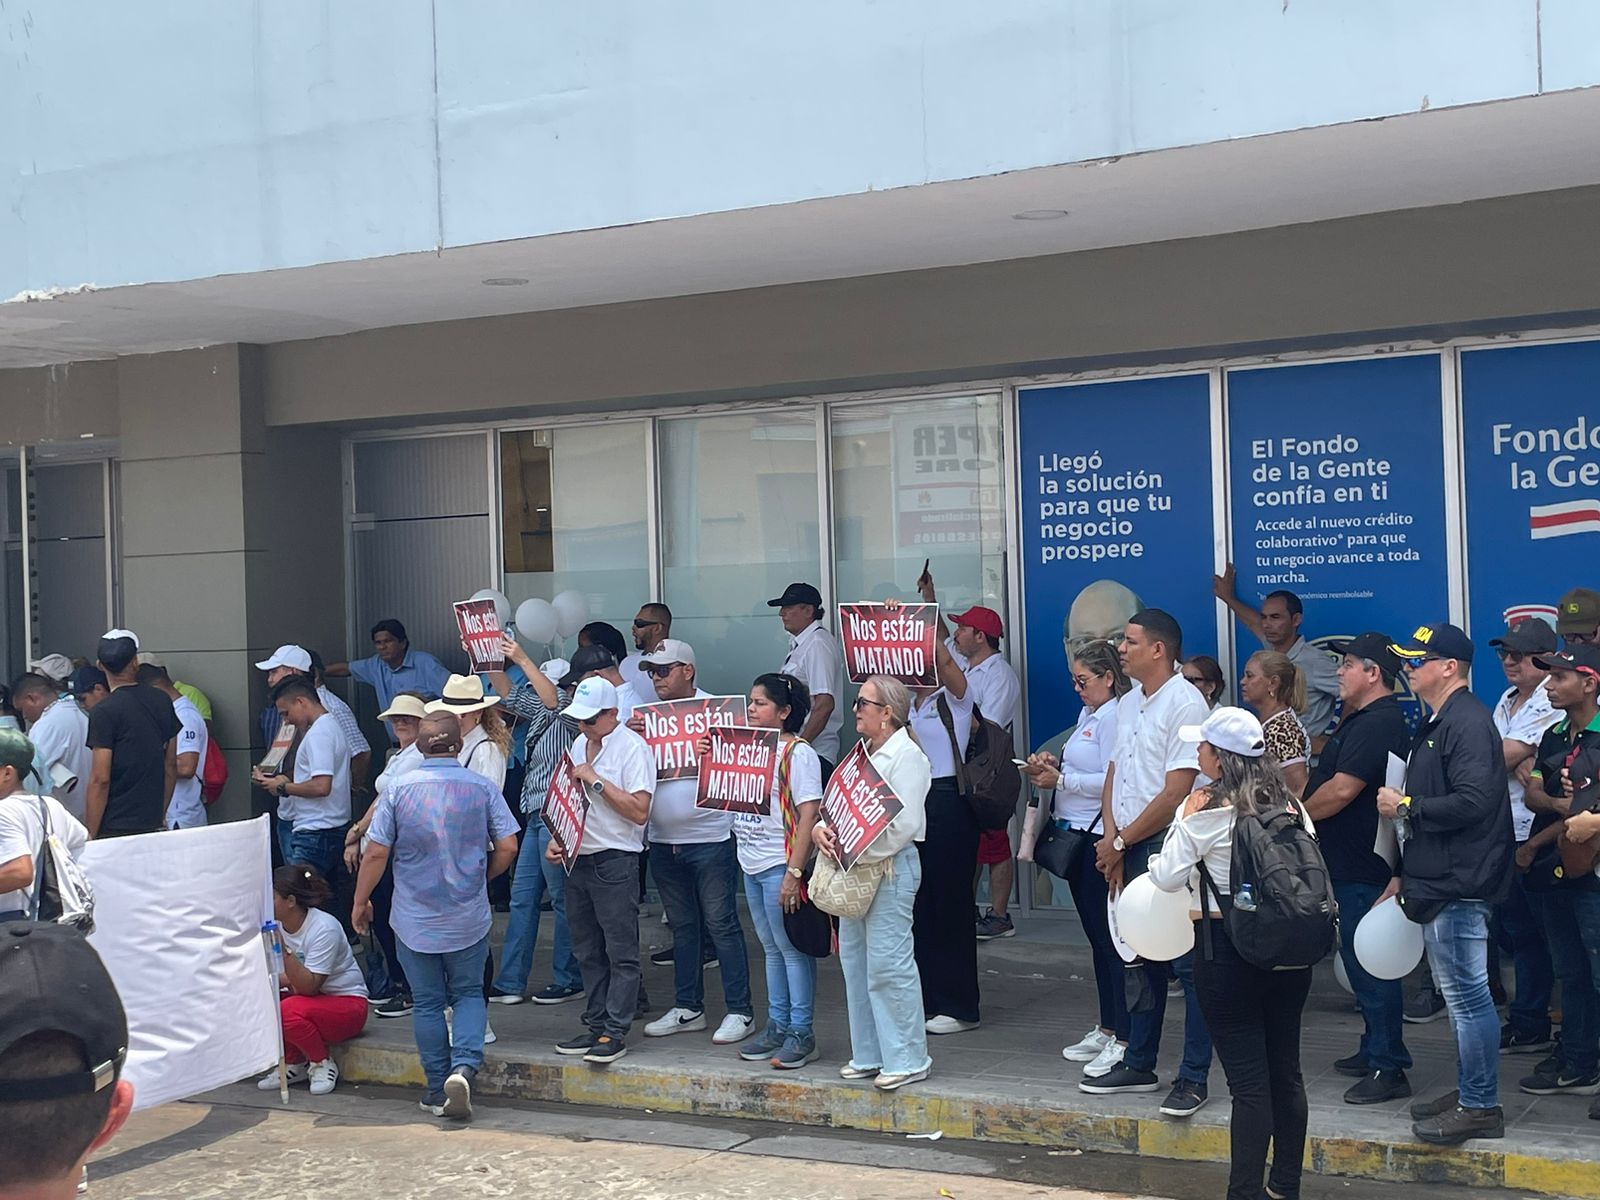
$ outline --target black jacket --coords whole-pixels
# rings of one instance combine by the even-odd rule
[[[1414,737],[1406,773],[1406,792],[1411,798],[1408,815],[1410,836],[1403,848],[1401,902],[1408,916],[1419,922],[1430,920],[1445,903],[1459,899],[1479,899],[1496,905],[1507,897],[1514,868],[1515,842],[1502,740],[1487,707],[1466,687],[1454,692]]]

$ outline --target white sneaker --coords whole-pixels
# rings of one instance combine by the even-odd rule
[[[951,1034],[969,1031],[978,1027],[979,1021],[966,1021],[945,1015],[937,1015],[926,1020],[925,1025],[926,1032],[932,1034]]]
[[[309,1074],[311,1095],[326,1095],[334,1090],[339,1074],[338,1068],[335,1062],[331,1058],[311,1064]]]
[[[1094,1061],[1105,1049],[1108,1044],[1114,1043],[1114,1036],[1104,1033],[1099,1027],[1095,1027],[1078,1043],[1065,1047],[1062,1051],[1062,1056],[1069,1061],[1089,1063]]]
[[[1084,1066],[1083,1073],[1086,1077],[1097,1078],[1107,1075],[1111,1070],[1122,1062],[1126,1048],[1113,1039],[1093,1061]]]
[[[303,1062],[287,1064],[287,1078],[288,1084],[293,1085],[306,1081],[310,1076],[310,1068],[309,1064]],[[277,1091],[279,1087],[279,1074],[275,1067],[261,1078],[257,1084],[259,1090],[266,1091]]]
[[[644,1025],[645,1036],[660,1037],[682,1032],[703,1031],[707,1026],[703,1011],[698,1012],[684,1008],[674,1007],[656,1020]]]
[[[489,1024],[486,1018],[483,1041],[484,1045],[494,1044],[498,1040],[497,1036]]]
[[[752,1017],[734,1013],[730,1013],[725,1016],[712,1038],[713,1044],[724,1045],[737,1043],[751,1036],[755,1031],[755,1024]]]

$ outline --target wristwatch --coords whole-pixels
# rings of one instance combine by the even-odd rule
[[[791,865],[786,868],[787,874],[797,879],[803,878],[804,870]]]
[[[280,777],[274,790],[276,795],[280,798],[284,798],[286,794],[286,789],[288,782],[285,778]]]
[[[1113,849],[1120,853],[1126,851],[1126,845],[1123,838],[1120,833],[1113,838],[1112,843]]]

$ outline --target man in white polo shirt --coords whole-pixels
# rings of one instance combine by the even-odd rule
[[[1145,873],[1149,859],[1158,852],[1178,806],[1191,793],[1199,769],[1196,746],[1179,738],[1181,726],[1201,724],[1209,710],[1199,691],[1181,675],[1182,635],[1178,622],[1163,610],[1151,608],[1136,613],[1127,624],[1119,656],[1134,687],[1118,702],[1116,737],[1102,801],[1104,835],[1096,848],[1096,861],[1115,896],[1128,881]],[[1160,1084],[1155,1069],[1165,1011],[1168,963],[1155,963],[1128,975],[1129,1042],[1122,1061],[1101,1077],[1084,1077],[1079,1089],[1092,1094],[1155,1091]],[[1189,1116],[1206,1101],[1206,1079],[1187,1079],[1181,1074],[1162,1111],[1175,1116]],[[1191,1058],[1188,1040],[1203,1033],[1203,1021],[1196,1028],[1197,1006],[1193,1006],[1186,1027],[1185,1060]],[[1210,1043],[1206,1037],[1205,1058],[1209,1069]]]
[[[768,601],[768,606],[778,608],[783,627],[790,636],[790,648],[781,669],[805,683],[812,696],[812,709],[799,736],[811,745],[821,761],[823,782],[827,782],[839,758],[841,729],[843,724],[842,691],[842,655],[838,642],[823,623],[825,613],[820,592],[810,583],[796,582],[790,584],[781,596]]]
[[[573,778],[586,789],[590,804],[576,858],[567,881],[566,910],[573,951],[579,962],[587,999],[583,1015],[584,1033],[557,1045],[556,1052],[605,1066],[626,1053],[625,1040],[638,1008],[640,989],[638,869],[656,781],[655,760],[643,739],[619,721],[617,689],[610,681],[597,675],[582,680],[561,716],[576,721],[581,732],[568,751]],[[552,840],[546,858],[558,864],[564,859],[559,841]]]
[[[202,791],[203,766],[209,740],[208,727],[197,706],[176,687],[165,667],[145,662],[138,670],[138,682],[152,687],[168,697],[181,727],[176,743],[177,779],[166,814],[167,829],[191,828],[207,825],[207,816]]]
[[[50,793],[79,821],[84,818],[86,794],[93,758],[87,744],[89,716],[71,697],[63,697],[57,681],[41,674],[30,673],[22,676],[14,687],[12,701],[19,714],[27,721],[29,737],[56,779]]]

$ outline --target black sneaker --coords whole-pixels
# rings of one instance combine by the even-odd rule
[[[619,1039],[602,1034],[593,1044],[589,1051],[583,1055],[584,1061],[603,1065],[612,1063],[626,1054],[625,1042]]]
[[[1421,1024],[1433,1021],[1444,1015],[1447,1007],[1443,998],[1435,989],[1426,988],[1405,999],[1403,1009],[1403,1020],[1408,1023]]]
[[[437,1117],[443,1117],[447,1097],[443,1091],[428,1093],[419,1103],[419,1109],[424,1112]]]
[[[441,1115],[447,1118],[461,1120],[469,1119],[472,1115],[471,1088],[476,1076],[476,1069],[469,1066],[455,1068],[444,1083],[445,1100]]]
[[[1502,1027],[1499,1049],[1502,1054],[1529,1054],[1547,1052],[1553,1044],[1552,1038],[1548,1032],[1540,1035],[1517,1030],[1509,1023]]]
[[[1016,936],[1015,924],[1009,914],[999,916],[991,908],[976,924],[976,940],[981,941],[994,940],[998,938]]]
[[[1353,1077],[1364,1077],[1371,1071],[1364,1053],[1359,1052],[1335,1061],[1333,1065],[1334,1070],[1341,1074]]]
[[[1412,1129],[1419,1141],[1434,1145],[1456,1145],[1475,1138],[1500,1138],[1504,1136],[1504,1117],[1502,1108],[1469,1109],[1458,1106],[1434,1118],[1417,1122]]]
[[[566,987],[552,983],[533,993],[530,998],[534,1004],[552,1005],[582,998],[586,994],[582,984]]]
[[[373,1010],[375,1016],[382,1018],[398,1018],[411,1015],[413,1008],[413,1001],[409,995],[399,994],[391,997]]]
[[[650,962],[656,965],[671,965],[674,961],[674,953],[673,948],[669,947],[665,949],[655,952],[650,955]]]
[[[557,1044],[555,1048],[558,1054],[570,1056],[579,1056],[586,1055],[593,1047],[598,1039],[599,1035],[586,1031],[580,1035]]]
[[[1523,1092],[1534,1095],[1571,1094],[1594,1095],[1600,1092],[1600,1072],[1591,1072],[1581,1075],[1569,1069],[1564,1068],[1554,1073],[1535,1073],[1519,1081],[1519,1087]]]
[[[1346,1091],[1343,1098],[1346,1103],[1357,1105],[1376,1104],[1412,1096],[1412,1089],[1404,1070],[1374,1070]]]
[[[1595,1099],[1597,1100],[1592,1101],[1588,1111],[1588,1119],[1600,1121],[1600,1098]]]
[[[1459,1092],[1453,1090],[1431,1101],[1421,1101],[1410,1106],[1409,1115],[1417,1122],[1437,1117],[1457,1107],[1459,1103]]]
[[[1104,1076],[1083,1078],[1078,1085],[1080,1091],[1098,1095],[1157,1091],[1159,1086],[1159,1080],[1155,1072],[1140,1070],[1120,1063]]]
[[[1208,1097],[1207,1085],[1180,1078],[1176,1082],[1159,1109],[1162,1114],[1174,1117],[1185,1118],[1191,1116],[1207,1103]]]
[[[527,997],[520,993],[507,992],[491,985],[486,994],[486,1000],[490,1003],[505,1005],[517,1005],[525,1002]]]

